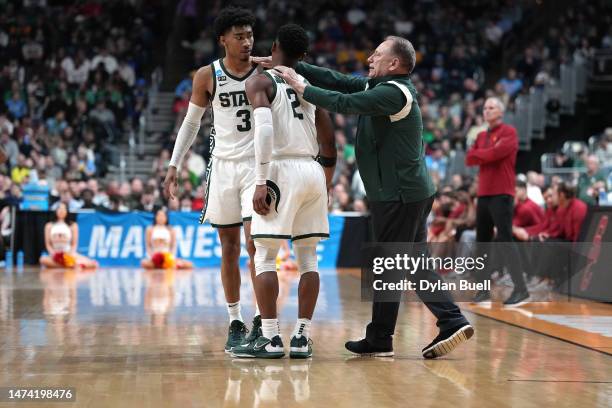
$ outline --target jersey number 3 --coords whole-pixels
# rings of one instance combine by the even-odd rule
[[[236,116],[242,120],[242,123],[238,124],[237,126],[237,130],[242,132],[246,132],[251,130],[251,115],[249,110],[247,110],[243,109],[236,112]]]
[[[302,121],[304,117],[302,113],[298,113],[296,109],[300,107],[300,103],[297,94],[293,89],[289,88],[286,89],[286,90],[288,97],[291,102],[292,109],[293,111],[293,116],[298,119]]]

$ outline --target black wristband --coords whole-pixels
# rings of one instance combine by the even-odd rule
[[[317,161],[324,167],[334,167],[336,164],[337,157],[325,157],[320,155],[317,157]]]

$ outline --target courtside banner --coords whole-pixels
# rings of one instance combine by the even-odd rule
[[[94,212],[78,214],[79,237],[78,252],[96,260],[103,266],[139,266],[142,259],[146,257],[145,240],[146,228],[152,225],[153,217],[152,213],[143,213],[137,212],[113,214]],[[219,267],[221,263],[221,247],[216,230],[208,223],[198,224],[199,212],[169,212],[169,223],[176,232],[177,246],[177,257],[192,261],[196,267]],[[330,216],[330,238],[320,243],[317,248],[320,268],[335,267],[344,225],[344,216]],[[245,265],[248,256],[242,234],[241,264]]]

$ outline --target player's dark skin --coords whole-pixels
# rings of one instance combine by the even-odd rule
[[[240,291],[241,281],[239,267],[239,259],[241,246],[240,237],[240,227],[217,228],[222,248],[222,256],[221,277],[227,303],[239,302],[240,298]],[[241,77],[250,72],[253,66],[250,56],[254,41],[252,26],[234,26],[218,39],[220,43],[224,48],[226,56],[223,60],[224,67],[234,76]],[[207,107],[210,103],[213,90],[212,69],[210,64],[198,70],[193,79],[192,95],[190,102],[201,107]],[[171,199],[175,199],[175,195],[178,188],[178,181],[177,168],[170,165],[163,186],[165,196]],[[254,260],[255,247],[253,242],[250,238],[250,222],[245,220],[244,225],[245,238],[250,259],[250,271],[253,281],[255,277]]]
[[[255,291],[262,319],[273,319],[277,317],[276,303],[279,291],[279,285],[276,271],[270,271],[257,275],[254,280]],[[300,279],[298,291],[299,306],[298,311],[298,317],[312,319],[319,291],[319,273],[303,273]],[[270,108],[275,86],[269,76],[263,74],[259,74],[247,80],[246,87],[247,96],[254,109],[262,107]],[[321,155],[327,157],[336,157],[336,151],[333,127],[329,114],[321,108],[316,108],[315,121],[320,151]],[[256,213],[262,215],[268,215],[270,208],[266,201],[267,189],[266,185],[257,185],[253,199],[253,208]],[[272,60],[275,65],[284,65],[293,67],[299,61],[289,59],[284,56],[277,42],[272,46]],[[331,185],[334,167],[324,168],[327,186]]]

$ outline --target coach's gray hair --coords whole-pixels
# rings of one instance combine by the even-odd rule
[[[497,97],[490,97],[486,99],[488,100],[492,100],[498,107],[501,111],[503,114],[505,111],[505,106],[501,99]],[[485,102],[486,104],[486,101]]]
[[[415,50],[411,42],[403,37],[395,36],[387,36],[385,40],[391,40],[393,43],[391,50],[392,53],[398,57],[402,65],[407,69],[408,73],[412,72],[415,66],[416,60],[416,55]]]

